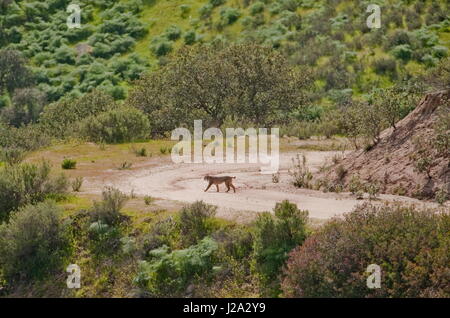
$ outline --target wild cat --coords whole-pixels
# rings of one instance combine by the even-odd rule
[[[226,184],[227,190],[226,192],[229,192],[231,186],[231,189],[232,187],[235,194],[236,190],[233,184],[232,183],[232,179],[235,179],[236,177],[227,176],[217,177],[207,175],[207,176],[204,177],[204,180],[208,181],[209,183],[207,187],[204,191],[204,192],[208,191],[208,190],[213,184],[216,185],[217,191],[218,193],[219,191],[219,184],[224,183]]]

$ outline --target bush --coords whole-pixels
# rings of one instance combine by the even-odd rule
[[[112,97],[103,92],[98,90],[95,90],[74,101],[69,99],[62,100],[56,103],[51,104],[45,107],[40,119],[41,126],[46,133],[51,136],[56,136],[59,138],[63,138],[71,136],[79,132],[79,123],[89,116],[93,116],[116,108],[116,105]]]
[[[12,126],[6,125],[0,122],[0,147],[7,151],[9,149],[13,151],[12,149],[23,149],[23,151],[30,151],[35,150],[41,147],[44,147],[50,144],[50,139],[47,134],[43,132],[37,125],[32,125],[24,126],[17,128]]]
[[[257,1],[259,2],[256,2],[249,8],[250,12],[251,15],[255,15],[264,11],[265,6],[263,2]]]
[[[144,147],[139,148],[135,148],[133,145],[131,148],[131,151],[138,157],[147,157],[148,153],[147,154],[147,149]]]
[[[71,64],[75,64],[75,61],[76,55],[75,51],[67,46],[62,46],[55,51],[55,57],[56,61],[60,63]]]
[[[286,200],[276,204],[274,211],[275,217],[267,212],[260,214],[257,219],[255,225],[252,266],[252,270],[258,278],[263,288],[268,290],[263,292],[275,297],[279,292],[279,281],[277,278],[289,252],[295,247],[302,243],[307,238],[306,225],[308,217],[308,212],[299,210],[296,205]]]
[[[50,202],[38,203],[40,204],[26,206],[12,214],[9,221],[0,225],[0,271],[9,282],[17,280],[21,282],[33,279],[39,279],[57,270],[61,273],[65,272],[62,266],[65,257],[69,255],[70,249],[68,237],[65,228],[62,224],[60,219],[61,211],[54,203]]]
[[[1,161],[5,162],[11,165],[17,164],[21,162],[25,156],[26,152],[21,148],[17,148],[13,147],[15,148],[0,148],[0,161]]]
[[[196,42],[197,38],[196,32],[191,30],[192,31],[189,31],[184,34],[184,38],[185,44],[190,45],[194,44]]]
[[[46,161],[38,165],[25,163],[20,165],[0,167],[0,222],[8,219],[9,213],[14,210],[20,207],[29,204],[33,204],[45,200],[46,198],[53,197],[65,194],[68,184],[66,177],[63,175],[56,177],[50,177],[50,166]]]
[[[152,41],[152,42],[150,47],[153,53],[158,57],[164,56],[171,52],[172,50],[172,43],[174,43],[163,38],[157,38]]]
[[[179,216],[178,225],[180,230],[181,238],[183,246],[188,246],[196,244],[199,241],[212,232],[211,223],[212,219],[215,215],[217,208],[214,206],[206,204],[202,201],[197,201],[192,204],[184,207],[180,212]]]
[[[111,226],[100,221],[92,222],[88,228],[89,246],[90,249],[96,257],[100,257],[105,255],[109,256],[116,255],[121,245],[121,238],[122,240],[121,232],[119,227]]]
[[[241,15],[238,9],[232,8],[222,8],[220,12],[221,18],[224,24],[226,25],[230,25],[237,21]]]
[[[113,226],[119,224],[126,218],[121,214],[121,210],[128,199],[128,197],[117,189],[110,187],[108,187],[103,190],[102,195],[102,201],[98,202],[94,202],[94,204],[90,212],[91,217],[92,221],[96,222],[100,222],[109,226]]]
[[[76,167],[77,162],[75,160],[69,159],[64,159],[61,165],[62,169],[75,169]]]
[[[148,119],[141,111],[131,107],[124,107],[102,113],[96,116],[88,118],[82,123],[81,128],[82,135],[91,141],[97,142],[116,143],[130,142],[144,139],[149,136],[150,130],[150,124]]]
[[[310,188],[311,184],[310,183],[313,177],[306,164],[306,158],[303,154],[301,160],[299,154],[297,154],[295,160],[294,158],[292,159],[293,165],[293,167],[289,170],[289,174],[293,177],[293,181],[292,182],[295,187],[302,188]]]
[[[162,247],[164,245],[175,248],[178,247],[176,238],[178,234],[178,224],[172,217],[168,217],[164,219],[156,222],[155,222],[148,233],[143,237],[142,244],[142,250],[144,256],[148,256],[151,251],[158,248]]]
[[[224,4],[226,0],[209,0],[209,3],[214,7],[220,6],[220,5]]]
[[[323,228],[312,235],[300,246],[290,253],[289,259],[283,272],[284,276],[282,284],[283,295],[289,297],[448,297],[448,264],[450,260],[449,248],[450,214],[418,210],[414,207],[404,207],[397,205],[374,206],[366,204],[357,208],[342,219],[335,219],[327,223]],[[368,275],[367,268],[371,263],[381,266],[381,289],[369,289],[366,284]]]
[[[391,52],[396,58],[404,61],[405,62],[409,61],[411,59],[412,55],[412,51],[410,46],[406,44],[402,45],[399,45],[393,48]]]
[[[44,93],[35,88],[25,88],[23,89],[15,89],[13,97],[11,106],[3,108],[0,113],[1,117],[4,118],[7,123],[16,127],[19,127],[30,123],[34,123],[37,121],[45,103],[46,103],[46,97]]]
[[[191,6],[189,5],[183,4],[179,6],[181,12],[181,16],[182,18],[186,18],[189,13],[191,9]]]
[[[180,28],[176,25],[172,25],[168,27],[165,32],[165,35],[169,40],[174,41],[180,38],[182,32]]]
[[[150,296],[157,297],[171,297],[183,295],[189,283],[199,277],[206,278],[212,270],[213,264],[213,253],[217,250],[218,245],[213,239],[206,237],[196,245],[190,247],[186,249],[169,252],[167,245],[150,252],[151,261],[141,261],[139,272],[135,280],[139,286],[149,292]]]
[[[395,75],[397,71],[396,69],[397,65],[395,60],[391,58],[382,58],[375,61],[374,61],[372,65],[376,73],[380,75]]]
[[[434,130],[434,136],[433,140],[434,146],[437,149],[438,153],[444,157],[450,157],[450,100],[447,100],[440,106],[437,112],[438,114],[438,118],[433,128]]]
[[[152,197],[147,195],[147,196],[144,197],[144,201],[146,205],[150,205],[156,200]]]

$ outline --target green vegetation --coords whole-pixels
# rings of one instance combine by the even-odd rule
[[[75,169],[76,167],[77,162],[75,160],[69,159],[64,159],[61,165],[62,169]]]
[[[207,127],[281,127],[281,134],[302,139],[339,136],[348,138],[355,148],[370,151],[380,140],[380,134],[385,128],[397,129],[396,123],[412,111],[426,90],[450,89],[450,26],[448,1],[414,0],[378,0],[382,7],[382,29],[366,28],[367,1],[331,0],[119,0],[80,0],[82,28],[68,29],[66,25],[68,0],[0,0],[0,239],[0,294],[54,297],[264,297],[449,297],[448,278],[450,223],[445,203],[449,195],[445,185],[432,196],[441,205],[442,213],[392,205],[362,205],[342,219],[334,219],[318,227],[312,227],[307,212],[287,200],[276,204],[273,212],[260,213],[252,223],[241,224],[216,217],[216,207],[200,201],[187,205],[178,211],[155,210],[154,198],[125,194],[114,188],[104,188],[100,202],[66,193],[69,186],[78,193],[83,185],[82,172],[93,173],[100,165],[105,169],[132,169],[153,154],[170,155],[174,143],[166,138],[175,127],[192,128],[194,119],[201,119]],[[374,201],[382,189],[379,183],[361,181],[358,176],[351,176],[336,155],[336,180],[314,180],[304,157],[297,156],[290,171],[294,186],[339,192],[344,190],[343,180],[350,177],[349,191],[361,200],[365,192]],[[430,140],[416,140],[413,160],[416,173],[430,176],[435,160],[449,159],[449,101],[438,109],[438,118]],[[68,290],[65,285],[66,266],[74,262],[83,268],[83,284],[79,290]],[[366,288],[367,266],[374,263],[382,267],[382,289],[370,290]],[[341,144],[330,144],[294,146],[318,150],[341,150]],[[272,183],[280,183],[280,174],[273,174]],[[50,161],[36,162],[42,154]],[[136,212],[137,201],[145,206]],[[406,192],[400,186],[397,194]]]
[[[252,270],[255,274],[260,282],[264,294],[275,296],[279,293],[279,283],[278,278],[280,270],[287,258],[289,252],[296,246],[302,244],[307,235],[306,226],[308,215],[308,211],[302,211],[298,209],[296,205],[286,200],[277,204],[274,209],[275,217],[268,213],[264,213],[259,216],[255,223],[255,230],[253,240]]]
[[[8,222],[0,224],[0,267],[4,278],[10,283],[16,281],[29,281],[35,279],[41,279],[50,274],[57,273],[64,263],[67,257],[70,253],[70,246],[67,228],[61,221],[61,210],[53,202],[45,202],[34,205],[29,205],[22,208],[12,214]]]
[[[47,198],[58,198],[58,196],[65,194],[68,186],[67,178],[63,175],[54,177],[50,175],[51,167],[47,162],[43,162],[37,165],[25,163],[11,166],[7,165],[0,167],[0,221],[7,220],[11,211],[28,204],[32,204],[43,201]]]

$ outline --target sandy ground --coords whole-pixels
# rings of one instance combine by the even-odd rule
[[[158,199],[160,206],[175,201],[179,203],[193,202],[199,200],[218,206],[218,216],[239,221],[243,221],[254,218],[256,212],[267,211],[272,211],[276,203],[286,199],[297,204],[299,208],[308,210],[310,218],[319,219],[327,219],[351,211],[356,205],[361,204],[363,200],[357,200],[348,193],[325,193],[318,191],[303,189],[297,189],[290,184],[291,178],[288,173],[288,169],[292,166],[292,159],[296,153],[285,153],[280,156],[280,183],[273,183],[271,175],[261,174],[259,164],[173,164],[168,157],[159,160],[157,164],[151,159],[147,162],[130,170],[108,170],[106,174],[88,179],[86,185],[89,192],[98,194],[104,186],[113,186],[126,193],[134,192],[135,195],[142,196],[149,195]],[[220,192],[213,186],[205,193],[207,182],[202,179],[206,174],[215,175],[228,175],[235,176],[236,193],[231,192],[227,193],[224,183],[220,187]],[[336,152],[305,151],[308,165],[313,172],[329,160]],[[421,205],[434,205],[431,203],[426,203],[406,197],[387,195],[382,195],[378,202],[391,201],[399,201]]]

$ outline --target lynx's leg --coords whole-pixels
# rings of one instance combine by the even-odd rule
[[[207,192],[209,188],[210,188],[213,183],[211,182],[210,182],[206,189],[205,188],[204,192]]]
[[[230,182],[230,186],[234,189],[233,190],[235,194],[236,190],[233,184]]]
[[[225,184],[227,188],[227,191],[225,192],[229,192],[230,188],[230,185],[227,181]]]
[[[217,192],[219,192],[219,186],[220,185],[216,184]]]

